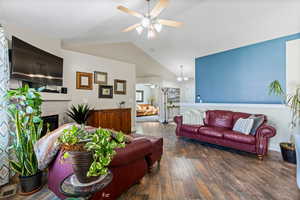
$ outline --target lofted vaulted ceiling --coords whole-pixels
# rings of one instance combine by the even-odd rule
[[[136,18],[125,14],[116,9],[116,5],[123,5],[144,14],[146,7],[145,0],[70,0],[66,1],[56,0],[0,0],[0,20],[29,27],[39,33],[63,40],[64,45],[69,46],[75,45],[79,46],[98,45],[113,45],[108,48],[118,47],[131,44],[142,50],[162,66],[175,74],[179,74],[179,65],[184,65],[185,72],[190,76],[194,76],[194,59],[198,57],[271,39],[295,33],[300,32],[300,0],[294,0],[171,0],[170,5],[159,17],[183,22],[184,26],[177,29],[164,27],[158,37],[152,40],[147,40],[145,35],[139,36],[136,32],[122,33],[120,30],[140,21]],[[151,68],[147,68],[145,75],[151,74]],[[155,5],[158,0],[152,0],[150,4]]]

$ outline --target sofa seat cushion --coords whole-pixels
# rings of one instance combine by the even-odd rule
[[[228,129],[216,127],[212,127],[204,126],[199,129],[199,134],[206,136],[220,138],[224,137],[223,136],[223,132],[228,130]]]
[[[228,130],[224,132],[224,139],[225,139],[241,143],[250,144],[255,144],[255,137],[251,135],[246,135],[242,133],[234,131]]]
[[[181,131],[187,132],[191,133],[196,134],[198,133],[198,129],[202,126],[198,125],[182,125],[181,127]]]

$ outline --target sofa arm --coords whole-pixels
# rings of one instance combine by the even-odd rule
[[[259,128],[258,128],[256,132],[256,136],[259,138],[260,137],[265,137],[270,138],[276,135],[276,129],[273,127],[265,124],[263,125]]]
[[[145,159],[146,155],[150,154],[152,149],[152,144],[149,140],[144,137],[138,137],[140,138],[135,138],[131,143],[127,144],[125,148],[122,148],[116,149],[116,153],[117,152],[112,161],[110,164],[110,167],[115,167],[125,165],[129,163],[133,162],[140,159]]]
[[[270,138],[276,135],[276,129],[274,127],[264,124],[256,131],[256,152],[257,154],[262,156],[266,154],[268,150],[268,148],[269,138]]]
[[[183,116],[176,116],[174,117],[174,121],[177,125],[176,130],[176,135],[179,136],[180,136],[180,133],[181,127],[183,123]]]
[[[176,124],[181,126],[183,122],[183,116],[177,115],[179,116],[175,116],[174,119],[174,121]]]

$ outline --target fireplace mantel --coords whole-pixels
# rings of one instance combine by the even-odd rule
[[[45,101],[71,101],[72,99],[70,94],[55,93],[51,93],[41,92],[41,96],[44,102]]]

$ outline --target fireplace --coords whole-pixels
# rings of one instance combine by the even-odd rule
[[[43,128],[42,132],[41,137],[45,135],[47,132],[47,124],[49,124],[49,130],[52,131],[58,128],[59,124],[59,115],[49,115],[51,116],[46,116],[42,117],[43,123]]]

